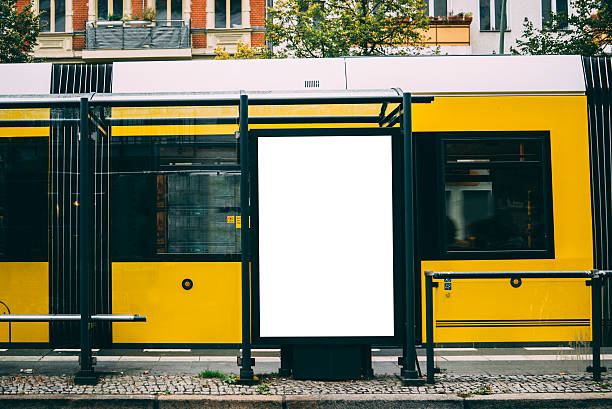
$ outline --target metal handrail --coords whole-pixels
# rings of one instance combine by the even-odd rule
[[[425,271],[426,321],[427,376],[427,383],[435,384],[434,349],[433,335],[434,331],[433,306],[433,288],[438,286],[438,282],[434,282],[433,279],[505,279],[509,278],[513,280],[523,278],[587,278],[586,285],[591,287],[592,297],[592,321],[591,325],[592,335],[592,366],[587,367],[587,372],[593,372],[593,381],[601,381],[601,373],[606,372],[606,368],[601,366],[601,324],[602,320],[601,305],[601,296],[602,280],[611,275],[612,271],[606,270],[591,270],[589,271],[514,271],[492,272],[443,272]]]

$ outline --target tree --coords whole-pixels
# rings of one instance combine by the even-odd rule
[[[17,9],[15,0],[0,0],[0,63],[10,63],[27,62],[32,61],[32,52],[36,43],[36,39],[39,33],[39,17],[33,13],[30,2],[20,10]]]
[[[373,55],[406,54],[422,50],[425,38],[423,34],[429,26],[429,20],[422,0],[279,0],[270,10],[265,24],[267,40],[271,46],[277,47],[277,55],[285,53],[297,57],[332,57],[352,55]]]
[[[226,47],[219,46],[214,49],[215,57],[216,60],[241,59],[261,59],[272,58],[274,57],[268,48],[264,47],[251,47],[248,45],[238,41],[236,53],[231,54],[224,48]]]
[[[611,44],[612,38],[612,6],[610,0],[574,0],[569,8],[575,11],[569,15],[552,13],[548,21],[544,21],[542,30],[535,28],[532,22],[525,18],[523,36],[523,39],[516,40],[517,48],[511,47],[511,51],[515,54],[532,54],[536,55],[549,54],[574,54],[586,56],[592,56],[603,55],[605,47]]]

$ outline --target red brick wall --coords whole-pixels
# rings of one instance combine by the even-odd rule
[[[251,36],[251,46],[254,47],[261,47],[265,46],[265,34],[262,32],[253,32]]]
[[[131,5],[132,13],[131,17],[134,18],[142,18],[143,1],[141,0],[131,0]],[[145,7],[147,7],[147,1],[145,0]]]
[[[206,0],[191,0],[191,28],[206,28]],[[198,33],[192,35],[192,48],[205,48],[207,44],[206,41],[206,33]]]
[[[16,5],[16,6],[18,10],[23,9],[26,5],[30,3],[30,0],[17,0]]]
[[[251,26],[261,27],[264,26],[265,14],[265,0],[250,0],[250,20]]]
[[[85,27],[88,17],[88,0],[73,0],[73,31],[84,31]],[[85,46],[85,36],[81,36],[73,38],[73,50],[77,51],[82,50]]]

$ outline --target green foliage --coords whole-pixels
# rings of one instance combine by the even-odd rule
[[[274,57],[271,52],[267,48],[263,47],[251,47],[240,42],[237,45],[237,50],[235,54],[231,54],[223,47],[219,46],[214,49],[215,57],[216,60],[236,59],[259,59],[272,58]]]
[[[550,19],[544,22],[541,30],[534,27],[533,23],[526,18],[524,23],[522,39],[517,40],[517,48],[511,47],[512,54],[531,54],[535,55],[550,54],[574,54],[586,56],[594,56],[603,55],[605,46],[611,44],[612,36],[612,4],[607,0],[575,0],[570,4],[574,11],[570,16],[551,13]]]
[[[429,26],[429,20],[422,0],[279,0],[269,11],[265,24],[267,40],[273,47],[277,47],[276,56],[313,57],[333,57],[353,55],[379,55],[416,53],[423,50],[424,32]]]
[[[107,17],[107,21],[121,21],[122,19],[123,18],[121,14],[109,14]]]
[[[152,8],[146,7],[142,12],[142,19],[146,21],[152,21],[156,20],[156,10]]]
[[[260,394],[270,395],[271,394],[270,389],[271,388],[267,385],[258,385],[257,388],[257,393]]]
[[[199,373],[198,376],[200,378],[218,378],[223,379],[227,376],[221,372],[217,370],[212,371],[214,370],[207,369]]]
[[[20,11],[17,10],[15,0],[0,0],[0,63],[11,63],[28,62],[32,61],[32,52],[36,43],[36,39],[39,33],[39,20],[38,16],[34,14],[29,3]]]

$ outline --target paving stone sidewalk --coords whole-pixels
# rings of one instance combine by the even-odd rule
[[[204,379],[194,376],[145,375],[137,376],[117,375],[103,376],[97,386],[74,386],[72,376],[52,376],[30,375],[4,376],[0,377],[0,395],[175,395],[285,395],[362,394],[447,394],[465,397],[475,395],[531,393],[571,393],[608,392],[612,394],[612,375],[604,374],[602,382],[593,382],[589,374],[527,375],[491,375],[457,374],[437,374],[436,384],[417,387],[403,387],[396,376],[380,376],[367,380],[335,382],[311,381],[301,381],[273,376],[263,376],[261,385],[243,386],[233,383],[233,377]]]

